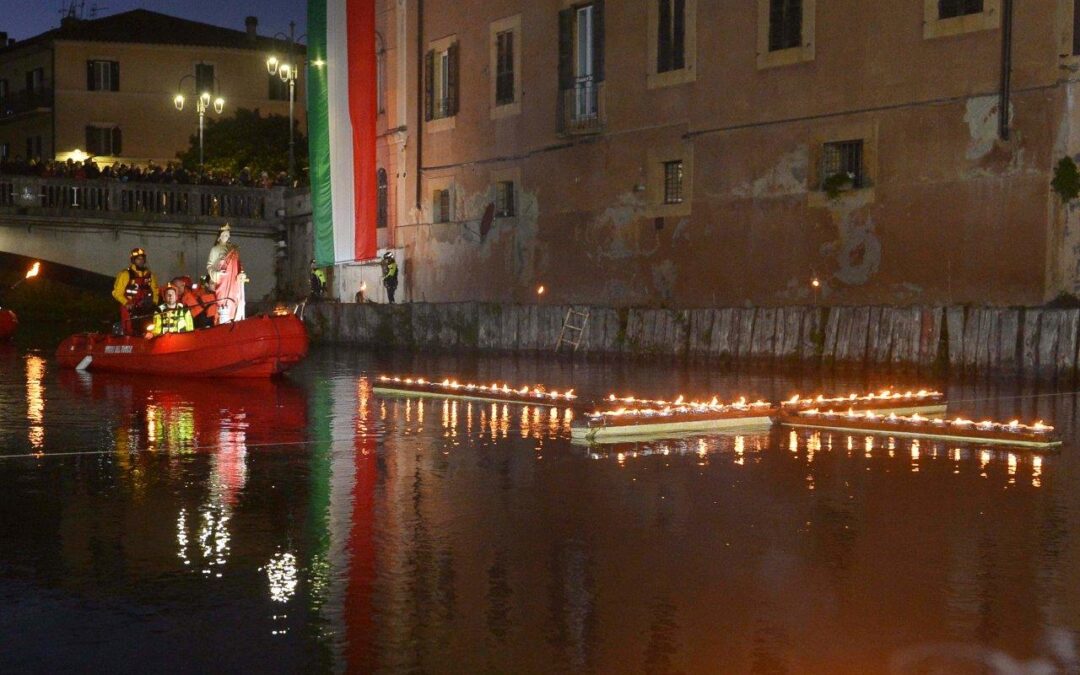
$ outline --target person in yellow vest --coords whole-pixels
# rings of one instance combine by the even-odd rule
[[[113,298],[120,304],[121,325],[124,335],[135,335],[132,318],[137,317],[141,320],[149,319],[158,300],[158,285],[155,275],[147,266],[146,252],[141,248],[136,248],[131,250],[129,266],[116,276],[112,293]]]
[[[170,284],[165,287],[163,294],[165,302],[159,306],[154,316],[153,335],[189,332],[194,330],[194,322],[190,311],[187,306],[179,302],[178,288]]]

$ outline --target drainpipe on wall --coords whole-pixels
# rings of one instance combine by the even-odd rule
[[[999,102],[999,139],[1007,141],[1010,137],[1011,68],[1012,56],[1012,40],[1013,6],[1012,0],[1002,0],[1001,51],[1001,64]]]
[[[417,83],[416,128],[415,138],[416,142],[415,200],[418,213],[422,207],[422,191],[421,176],[425,105],[424,96],[425,92],[424,75],[425,52],[424,43],[424,0],[417,0]]]

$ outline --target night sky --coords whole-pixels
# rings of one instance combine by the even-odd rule
[[[91,9],[95,4],[99,9],[95,16],[99,17],[141,8],[244,31],[244,17],[255,14],[259,20],[258,31],[260,35],[271,35],[277,32],[287,33],[290,20],[297,22],[297,36],[306,32],[306,0],[85,0],[84,7],[83,18],[91,18]],[[26,39],[59,26],[61,8],[70,6],[70,0],[0,0],[0,30],[19,40]]]

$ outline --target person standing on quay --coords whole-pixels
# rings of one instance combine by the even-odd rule
[[[388,251],[384,254],[383,265],[384,272],[383,277],[383,283],[387,292],[388,302],[392,305],[395,301],[395,294],[398,283],[398,266],[392,253]]]

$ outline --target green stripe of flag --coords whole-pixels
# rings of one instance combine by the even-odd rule
[[[331,266],[335,261],[330,160],[329,117],[329,95],[327,79],[327,0],[308,0],[308,108],[309,158],[314,237],[314,251],[316,264],[320,266]]]

